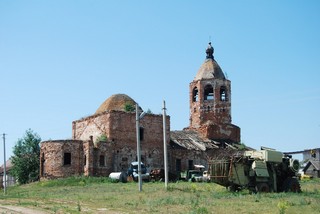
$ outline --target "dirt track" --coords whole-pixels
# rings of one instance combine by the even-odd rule
[[[48,214],[48,212],[46,212],[29,208],[22,207],[16,206],[12,206],[8,205],[6,206],[0,205],[0,213],[21,214]]]

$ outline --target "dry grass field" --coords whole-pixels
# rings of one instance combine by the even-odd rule
[[[247,191],[235,192],[228,192],[225,188],[213,183],[193,183],[185,182],[169,183],[167,191],[164,187],[164,183],[158,182],[143,183],[143,192],[138,192],[138,184],[133,182],[125,183],[115,183],[106,178],[71,177],[66,179],[38,182],[26,185],[12,187],[8,188],[7,195],[0,194],[0,213],[22,213],[9,208],[26,209],[26,212],[32,210],[36,213],[261,213],[265,214],[284,213],[320,213],[320,180],[316,179],[308,181],[301,181],[302,193],[273,193],[251,194]]]

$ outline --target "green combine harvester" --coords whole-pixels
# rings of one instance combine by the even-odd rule
[[[281,152],[269,149],[262,149],[259,151],[239,151],[228,157],[220,159],[213,159],[209,161],[209,172],[211,181],[226,187],[231,191],[236,191],[244,189],[249,189],[250,192],[301,192],[301,190],[297,175],[300,165],[298,160],[294,159],[289,155],[285,155]]]

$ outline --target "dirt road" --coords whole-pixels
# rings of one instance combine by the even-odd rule
[[[0,206],[0,213],[21,214],[48,214],[48,212],[46,212],[29,208],[21,207],[17,206],[5,205],[7,206],[1,205]]]

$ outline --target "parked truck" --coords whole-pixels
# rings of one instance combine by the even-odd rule
[[[133,181],[138,181],[139,176],[138,169],[138,162],[134,161],[136,162],[131,162],[131,163],[127,171],[128,172],[113,172],[109,174],[109,177],[111,180],[118,181],[125,183],[128,181],[129,178],[130,181],[135,180]],[[141,176],[142,180],[146,181],[150,181],[150,176],[148,172],[147,173],[147,169],[143,163],[141,161]]]
[[[138,181],[139,176],[138,169],[138,163],[140,162],[132,162],[129,167],[128,170],[127,174],[128,176],[132,176],[132,177],[134,181]],[[147,173],[147,169],[143,163],[141,161],[141,176],[142,180],[146,181],[150,181],[150,176],[148,172]]]
[[[203,180],[203,176],[204,168],[206,168],[202,165],[195,165],[194,164],[193,169],[187,170],[180,173],[180,180],[182,180],[194,182],[202,182]]]
[[[211,181],[226,187],[231,191],[235,191],[243,189],[248,189],[252,192],[289,192],[287,191],[296,192],[301,192],[300,185],[297,176],[298,171],[300,167],[299,161],[294,159],[289,155],[285,155],[281,152],[269,149],[263,149],[259,151],[251,150],[253,151],[239,151],[229,156],[218,159],[213,159],[209,161],[209,172]]]

